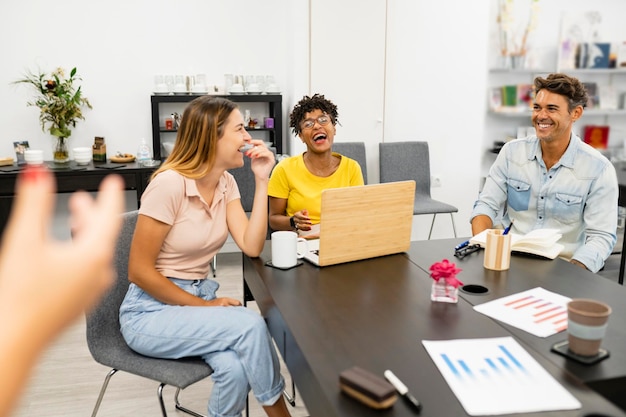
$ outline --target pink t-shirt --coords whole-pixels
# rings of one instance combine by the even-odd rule
[[[200,195],[194,179],[190,179],[173,170],[168,170],[159,174],[148,185],[141,198],[140,214],[145,215],[172,226],[164,241],[156,261],[156,270],[168,277],[193,280],[206,278],[209,272],[211,261],[225,242],[228,236],[226,213],[226,205],[236,199],[240,199],[240,194],[236,183],[231,173],[225,172],[220,179],[213,198],[213,202],[209,205]]]

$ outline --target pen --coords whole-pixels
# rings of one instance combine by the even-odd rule
[[[409,392],[407,387],[395,376],[392,371],[386,370],[384,373],[385,378],[391,383],[401,396],[413,406],[417,413],[421,412],[422,406],[418,400]]]
[[[454,248],[455,250],[456,251],[457,251],[469,245],[469,240],[466,241],[458,245]]]
[[[512,219],[511,222],[508,227],[505,228],[503,234],[504,235],[508,234],[513,224],[514,219],[513,221]]]

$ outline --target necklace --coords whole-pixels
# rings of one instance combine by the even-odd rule
[[[308,153],[306,153],[303,158],[306,166],[309,171],[314,175],[320,177],[327,177],[333,174],[337,169],[340,163],[340,159],[331,155],[330,160],[326,160],[316,159],[315,162],[308,156],[307,157]]]

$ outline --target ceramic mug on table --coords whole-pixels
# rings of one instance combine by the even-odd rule
[[[296,232],[288,231],[276,231],[271,234],[271,242],[272,264],[274,267],[281,268],[290,268],[296,266],[299,259],[303,258],[305,253],[307,243],[305,239],[299,238]],[[304,246],[304,250],[297,250],[302,246]]]

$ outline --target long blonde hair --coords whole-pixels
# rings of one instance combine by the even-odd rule
[[[202,96],[191,101],[184,111],[173,150],[164,163],[152,174],[151,178],[168,169],[173,169],[185,176],[191,178],[200,178],[207,174],[214,165],[216,156],[217,141],[224,133],[224,126],[232,111],[238,108],[236,104],[229,100],[220,97]],[[204,165],[203,171],[198,169]]]

